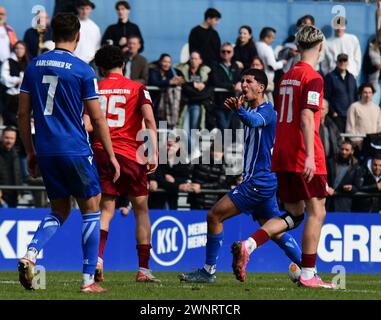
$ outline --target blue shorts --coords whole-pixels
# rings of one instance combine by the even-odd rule
[[[269,219],[280,216],[280,213],[277,201],[276,194],[276,185],[271,187],[264,187],[256,185],[252,180],[243,182],[235,188],[231,190],[228,194],[232,201],[242,213],[252,215],[254,220],[261,219]]]
[[[47,192],[49,199],[66,198],[70,196],[73,196],[77,198],[89,198],[98,195],[101,191],[100,183],[98,174],[93,156],[42,156],[37,158],[39,166]]]

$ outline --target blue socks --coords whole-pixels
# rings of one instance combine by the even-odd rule
[[[38,253],[52,237],[63,223],[63,218],[59,215],[54,213],[50,213],[43,219],[34,235],[33,239],[28,247],[28,251],[35,249],[36,253]]]
[[[286,233],[277,241],[275,241],[280,248],[284,251],[287,256],[291,260],[295,263],[300,267],[301,267],[301,255],[302,255],[300,247],[292,236],[292,235]]]
[[[99,245],[100,239],[100,212],[84,214],[82,216],[83,221],[82,236],[83,262],[83,273],[85,274],[94,275],[96,267],[98,256]]]
[[[215,235],[207,234],[206,253],[205,270],[212,274],[216,273],[215,272],[218,256],[221,247],[223,242],[224,233],[222,232],[220,233]]]

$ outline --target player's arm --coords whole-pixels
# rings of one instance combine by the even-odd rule
[[[250,113],[243,107],[244,99],[242,95],[241,97],[237,98],[232,97],[225,100],[224,104],[226,108],[230,109],[235,111],[240,119],[246,126],[254,128],[257,127],[262,127],[267,125],[269,121],[266,121],[265,116],[259,112],[254,113]]]
[[[302,110],[301,115],[301,125],[304,141],[306,153],[305,167],[304,170],[303,175],[307,182],[307,183],[311,181],[313,177],[316,170],[315,160],[314,147],[315,121],[314,123],[314,112],[310,109],[307,108]]]
[[[18,122],[20,137],[24,146],[27,155],[27,159],[29,172],[32,177],[37,177],[37,169],[36,154],[35,149],[33,143],[31,132],[31,113],[32,107],[30,94],[24,92],[20,92],[19,99],[18,118]]]
[[[301,119],[301,123],[300,123],[303,136],[306,153],[305,165],[303,173],[304,178],[306,179],[307,183],[311,181],[315,173],[316,169],[314,147],[315,124],[314,113],[320,110],[320,96],[323,91],[324,86],[322,78],[315,78],[306,84],[302,92],[302,102]]]
[[[96,136],[100,141],[104,149],[108,155],[109,159],[113,166],[115,170],[113,181],[115,182],[120,176],[120,167],[118,161],[117,161],[113,150],[110,136],[109,129],[107,122],[101,110],[98,99],[92,99],[88,100],[84,100],[84,104],[91,122],[94,132]]]
[[[150,144],[149,146],[151,149],[149,153],[152,156],[148,158],[148,163],[149,169],[147,173],[149,174],[154,173],[158,166],[158,156],[157,133],[157,129],[155,119],[153,113],[152,106],[149,104],[143,104],[141,108],[141,109],[143,116],[145,127],[149,136],[149,140]]]
[[[92,133],[94,129],[91,122],[89,115],[86,112],[83,116],[84,126],[85,124],[85,130],[90,133],[91,131]]]

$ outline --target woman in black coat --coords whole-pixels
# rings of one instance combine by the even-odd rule
[[[234,50],[234,57],[233,59],[239,63],[240,68],[246,69],[250,67],[254,57],[257,56],[257,51],[252,34],[252,30],[250,26],[244,25],[239,28],[239,35],[236,41],[236,44]]]

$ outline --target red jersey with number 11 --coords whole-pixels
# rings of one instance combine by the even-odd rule
[[[284,74],[279,83],[279,92],[276,107],[278,113],[275,142],[273,151],[272,166],[272,171],[284,171],[302,173],[304,168],[306,153],[301,123],[301,111],[306,108],[311,109],[314,113],[315,130],[314,137],[314,147],[316,170],[315,174],[326,174],[326,167],[324,149],[319,135],[320,119],[320,115],[322,107],[324,82],[320,74],[314,70],[312,66],[305,62],[301,61]]]
[[[141,108],[144,104],[148,104],[152,106],[152,102],[148,90],[141,84],[131,80],[118,73],[111,73],[104,80],[99,83],[100,104],[108,123],[114,152],[134,161],[142,164],[143,158],[137,158],[137,151],[144,141],[137,141],[137,133],[143,128],[143,116]],[[102,145],[98,139],[94,136],[93,148],[102,149]]]

